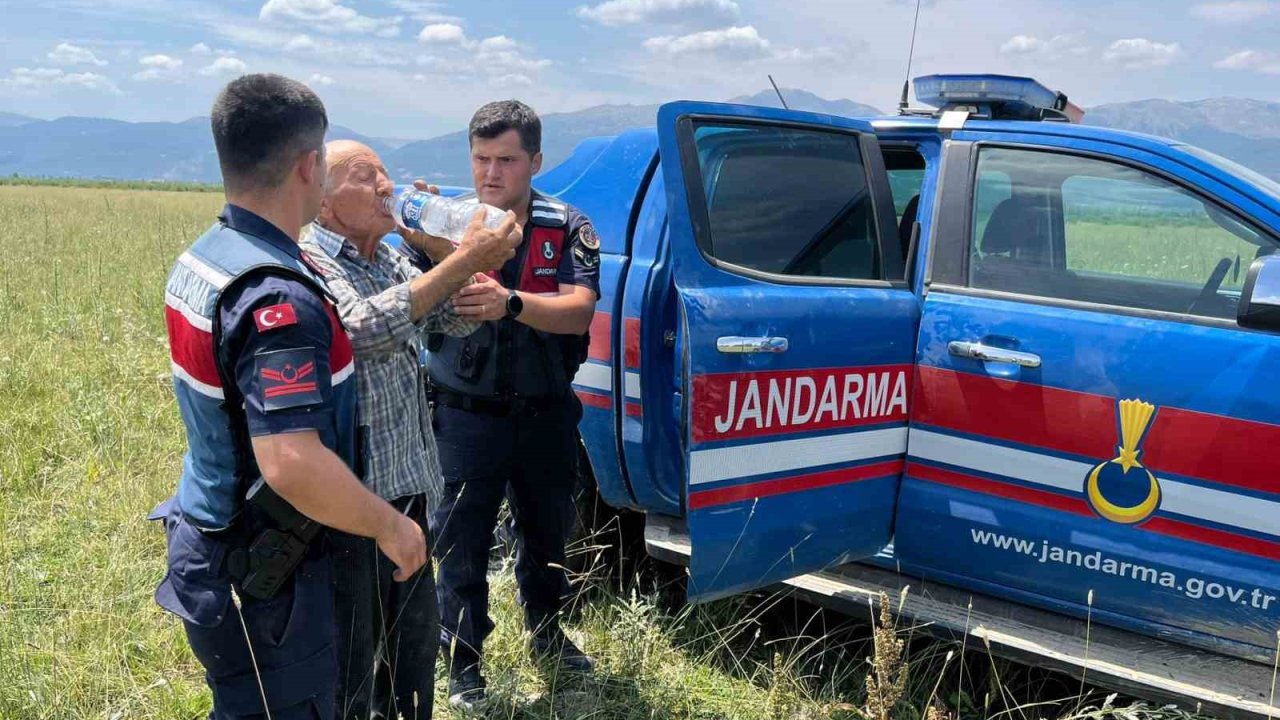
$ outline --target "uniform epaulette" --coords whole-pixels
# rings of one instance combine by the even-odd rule
[[[548,197],[536,197],[532,200],[530,218],[540,225],[562,226],[568,222],[569,206],[564,202]]]

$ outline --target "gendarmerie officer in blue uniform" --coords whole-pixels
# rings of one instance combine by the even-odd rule
[[[179,257],[165,286],[166,315],[175,392],[189,442],[176,495],[161,505],[151,517],[165,520],[169,570],[155,594],[158,604],[182,618],[190,646],[204,668],[213,697],[212,718],[334,718],[337,677],[333,591],[321,524],[376,539],[380,550],[395,562],[397,579],[407,578],[426,562],[422,528],[363,486],[353,471],[359,456],[352,346],[317,273],[302,257],[297,242],[302,226],[312,220],[320,207],[326,172],[323,142],[328,120],[319,98],[301,83],[275,75],[248,75],[231,82],[219,95],[212,110],[212,128],[228,202],[217,222]]]
[[[468,338],[435,337],[429,344],[428,372],[434,398],[436,435],[446,487],[444,501],[433,515],[431,526],[439,566],[438,591],[444,651],[450,653],[450,704],[469,707],[483,699],[485,685],[480,668],[483,641],[494,626],[488,617],[487,564],[500,503],[505,495],[509,498],[517,536],[516,574],[527,626],[533,632],[533,650],[574,671],[590,671],[593,662],[562,633],[557,617],[569,588],[563,567],[573,511],[571,501],[577,463],[577,426],[582,409],[570,383],[585,353],[586,337],[598,297],[599,240],[589,220],[572,206],[532,190],[531,180],[541,167],[541,122],[531,108],[515,100],[487,104],[476,112],[468,128],[476,197],[481,201],[515,213],[524,230],[522,245],[496,276],[463,288],[454,299],[458,314],[487,321]],[[442,242],[434,260],[449,250]]]

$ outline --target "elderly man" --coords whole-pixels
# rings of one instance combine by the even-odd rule
[[[327,144],[328,183],[318,216],[301,244],[305,253],[319,267],[351,338],[355,358],[363,440],[364,484],[425,529],[430,512],[440,503],[443,485],[424,385],[419,376],[421,337],[427,332],[466,337],[479,323],[458,316],[449,297],[479,273],[495,270],[513,256],[521,236],[511,213],[497,230],[486,230],[479,212],[456,252],[425,275],[403,257],[380,240],[396,226],[383,203],[394,190],[385,168],[371,148],[348,140]],[[431,714],[438,627],[433,574],[429,563],[405,583],[390,583],[393,567],[366,538],[336,532],[331,537],[335,567],[335,597],[338,622],[340,717],[430,718]],[[425,236],[408,234],[408,242],[425,242]]]

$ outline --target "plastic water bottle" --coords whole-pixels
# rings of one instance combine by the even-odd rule
[[[419,230],[433,236],[446,238],[456,246],[460,243],[477,209],[482,206],[486,211],[485,225],[489,228],[496,228],[507,214],[498,208],[482,203],[461,201],[422,191],[410,187],[395,197],[389,197],[384,200],[384,208],[401,225],[410,229]]]

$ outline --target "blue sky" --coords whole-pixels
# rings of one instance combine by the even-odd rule
[[[224,0],[0,0],[0,109],[48,118],[72,114],[139,120],[180,120],[206,113],[219,86],[241,72],[277,71],[308,82],[323,96],[333,121],[371,135],[416,138],[461,129],[477,105],[500,97],[520,97],[544,114],[606,103],[649,103],[678,98],[722,99],[767,88],[767,72],[785,87],[800,87],[829,98],[848,98],[891,109],[905,73],[914,0]],[[984,71],[1034,75],[1084,106],[1155,97],[1187,100],[1227,95],[1280,101],[1280,1],[924,0],[913,72]]]

